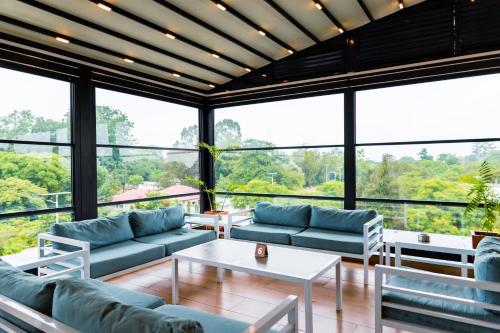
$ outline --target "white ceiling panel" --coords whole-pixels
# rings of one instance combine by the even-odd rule
[[[356,0],[323,0],[322,3],[335,17],[343,26],[348,31],[354,29],[370,22],[369,18],[366,15],[361,7]]]

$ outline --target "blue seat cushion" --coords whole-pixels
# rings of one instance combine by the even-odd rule
[[[295,246],[340,252],[356,254],[363,254],[363,234],[345,232],[315,228],[308,228],[308,229],[291,237],[291,244]]]
[[[461,304],[442,301],[390,291],[383,291],[382,298],[383,302],[390,302],[413,307],[454,315],[464,318],[481,320],[492,323],[500,324],[500,317],[487,310]],[[491,329],[469,324],[444,319],[441,317],[435,317],[402,310],[384,307],[382,311],[383,318],[397,320],[424,326],[435,329],[458,333],[467,332],[484,332],[488,333],[498,332],[498,330]],[[475,289],[462,287],[448,284],[392,275],[388,280],[388,284],[392,286],[435,293],[437,294],[470,299],[471,300],[480,301],[477,296]]]
[[[103,276],[140,265],[152,261],[160,259],[165,257],[165,250],[163,246],[152,244],[147,244],[130,240],[114,244],[91,251],[90,260],[90,277],[95,278]]]
[[[132,239],[134,236],[128,218],[128,214],[124,213],[113,217],[107,217],[76,222],[60,223],[56,223],[51,226],[51,233],[54,235],[89,242],[91,250],[112,244]],[[79,248],[70,245],[66,245],[58,243],[54,243],[53,248],[69,251],[73,251]]]
[[[55,282],[42,279],[34,275],[26,273],[0,260],[0,294],[11,299],[27,306],[35,310],[48,316],[52,315],[52,305],[55,286]],[[39,330],[25,323],[0,310],[0,317],[29,332],[40,332]]]
[[[165,304],[164,300],[160,297],[119,287],[117,286],[94,279],[87,279],[88,282],[101,290],[106,293],[118,299],[123,304],[152,309],[156,308]]]
[[[143,308],[120,303],[119,299],[105,293],[99,288],[85,280],[68,280],[58,280],[54,294],[53,309],[53,318],[66,324],[81,332],[105,333],[110,332],[117,332],[178,333],[202,333],[203,329],[199,323],[194,320],[182,319],[160,313],[151,309]]]
[[[130,224],[135,237],[140,237],[164,232],[182,227],[185,223],[184,217],[184,213],[182,205],[177,205],[172,207],[162,208],[154,210],[134,211],[129,214]]]
[[[310,226],[312,228],[318,228],[339,231],[354,233],[363,233],[363,225],[376,217],[377,213],[373,210],[347,210],[312,206]]]
[[[297,227],[293,227],[278,225],[264,224],[258,223],[254,223],[246,226],[236,227],[231,228],[231,238],[241,239],[259,242],[280,244],[289,245],[291,244],[291,236],[301,232],[305,228]]]
[[[476,253],[474,263],[474,270],[476,279],[486,281],[500,283],[500,238],[496,237],[486,237],[481,240],[476,249]],[[476,289],[480,300],[487,303],[499,305],[500,307],[500,293],[492,291],[488,291],[480,289]],[[500,311],[493,311],[497,314],[500,315]]]
[[[152,235],[136,238],[134,240],[141,243],[160,245],[165,249],[166,256],[170,256],[172,253],[197,245],[211,241],[216,239],[216,233],[212,230],[203,230],[183,228],[173,230]]]
[[[251,324],[213,314],[203,311],[178,305],[164,305],[154,310],[156,311],[173,317],[188,319],[195,319],[200,323],[203,328],[204,333],[243,333]],[[270,333],[275,333],[274,329],[267,332]]]
[[[263,202],[257,202],[254,212],[253,223],[278,225],[291,227],[308,228],[311,215],[311,209],[310,205],[293,205],[281,206]]]

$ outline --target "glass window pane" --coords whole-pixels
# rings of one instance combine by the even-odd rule
[[[96,100],[97,144],[137,145],[147,146],[193,148],[198,140],[198,110],[194,108],[143,97],[102,89],[96,89]]]
[[[134,210],[149,210],[172,206],[180,204],[183,206],[185,212],[195,213],[199,213],[200,209],[199,202],[199,195],[190,195],[186,196],[167,199],[155,200],[151,200],[129,204],[105,206],[98,207],[98,216],[101,217],[114,216],[119,214],[123,212],[128,212]]]
[[[0,68],[0,89],[1,93],[0,106],[0,139],[9,140],[67,143],[71,142],[70,119],[70,83],[62,81],[16,71]]]
[[[26,256],[32,257],[37,255],[36,243],[38,234],[49,231],[52,224],[56,222],[70,222],[73,218],[72,213],[64,212],[51,214],[37,215],[23,217],[19,217],[0,220],[0,256],[17,253],[22,251],[26,251]],[[23,257],[21,253],[19,258],[22,263]]]
[[[500,121],[500,96],[498,87],[500,86],[500,74],[489,75],[426,83],[363,91],[357,93],[356,101],[357,127],[356,134],[358,143],[364,143],[441,140],[452,139],[496,138],[500,136],[498,125]]]
[[[357,197],[443,201],[468,202],[467,192],[470,187],[470,178],[478,174],[479,166],[483,160],[488,160],[495,171],[496,185],[500,180],[500,146],[496,143],[485,142],[485,143],[436,144],[422,145],[371,146],[357,147]],[[496,190],[500,192],[500,188],[495,185]]]
[[[344,189],[344,177],[343,166],[344,161],[343,148],[323,148],[321,149],[293,149],[271,150],[226,151],[216,165],[216,174],[218,187],[223,190],[235,192],[288,194],[315,195],[343,197]]]
[[[98,202],[121,201],[178,194],[199,192],[199,190],[188,181],[187,177],[198,178],[199,174],[198,158],[199,154],[197,151],[184,151],[112,148],[98,148],[97,167]]]
[[[343,144],[343,94],[265,103],[255,104],[217,109],[215,113],[215,135],[216,145],[222,148],[230,146],[238,146],[248,148],[278,146],[339,145]]]
[[[459,235],[469,236],[471,230],[481,230],[480,216],[476,215],[469,218],[464,217],[464,207],[439,206],[407,204],[379,203],[356,201],[357,208],[364,209],[374,209],[380,214],[384,216],[384,227],[390,229],[403,230],[433,233]]]
[[[71,181],[71,148],[57,146],[13,144],[0,143],[0,213],[15,212],[30,210],[65,207],[72,206]]]
[[[256,202],[266,202],[278,205],[284,205],[305,204],[325,207],[330,208],[343,208],[343,200],[323,200],[295,198],[281,198],[277,197],[273,198],[257,196],[241,196],[235,195],[223,196],[221,195],[216,199],[220,202],[225,201],[224,209],[229,211],[233,210],[255,208]]]

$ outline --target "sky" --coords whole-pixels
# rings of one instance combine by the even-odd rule
[[[357,93],[357,142],[371,142],[427,140],[492,137],[500,137],[500,74],[477,77],[362,91]],[[240,122],[243,139],[252,138],[270,141],[278,146],[343,144],[343,95],[333,95],[218,109],[214,112],[217,121],[227,118]],[[125,112],[134,124],[133,134],[140,145],[172,146],[180,137],[182,128],[196,124],[198,119],[198,109],[101,89],[96,90],[96,105],[107,105]],[[66,82],[0,68],[0,117],[16,110],[32,110],[36,115],[59,120],[70,110],[70,84]],[[404,156],[416,157],[423,146],[364,147],[366,157],[379,161],[382,153],[387,152],[399,157]],[[471,153],[471,144],[454,145],[424,145],[432,155],[448,152],[464,155]]]

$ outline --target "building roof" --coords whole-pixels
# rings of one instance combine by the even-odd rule
[[[172,195],[177,195],[189,193],[198,193],[199,190],[188,186],[182,185],[174,185],[167,188],[160,190],[154,190],[146,188],[139,188],[131,189],[119,194],[117,194],[112,197],[112,201],[125,201],[130,200],[147,198],[149,192],[159,192],[163,193],[168,196]],[[194,195],[179,197],[178,200],[183,201],[193,201],[199,199],[199,194]]]

